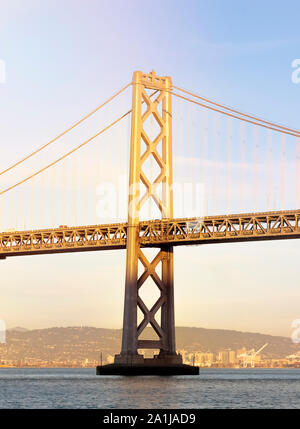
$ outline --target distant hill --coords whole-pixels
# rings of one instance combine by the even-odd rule
[[[118,330],[89,327],[67,327],[65,328],[56,328],[29,330],[17,328],[8,330],[6,337],[6,344],[0,344],[0,359],[9,359],[13,360],[34,359],[61,361],[66,360],[99,360],[101,351],[104,359],[109,355],[113,355],[120,352],[122,331]],[[266,357],[281,358],[300,350],[300,346],[292,343],[291,338],[228,330],[180,327],[176,328],[177,350],[184,349],[191,352],[202,351],[209,351],[215,353],[223,349],[229,349],[236,350],[243,347],[258,349],[266,343],[269,343],[262,354]],[[148,328],[145,332],[144,338],[150,338],[151,332]]]
[[[25,328],[21,327],[13,327],[15,328],[11,328],[7,330],[9,331],[24,332],[28,332],[29,330]]]
[[[263,354],[267,357],[281,358],[300,350],[300,346],[293,343],[289,337],[275,336],[256,333],[245,332],[230,330],[213,329],[195,328],[179,327],[176,329],[177,341],[177,349],[188,349],[192,351],[201,350],[216,353],[222,349],[229,349],[236,350],[244,347],[247,349],[258,349],[268,342],[268,346],[264,349]]]

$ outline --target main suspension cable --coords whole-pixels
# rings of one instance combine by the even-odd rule
[[[53,139],[28,155],[1,172],[0,171],[0,176],[9,171],[15,167],[19,165],[31,157],[35,155],[65,135],[77,126],[83,122],[94,114],[119,95],[127,89],[132,83],[133,82],[130,82],[120,90],[95,109],[91,112],[75,123],[70,127],[61,133]]]
[[[0,196],[15,188],[20,185],[34,177],[53,166],[73,153],[93,140],[100,135],[127,116],[132,112],[132,108],[113,122],[112,122],[93,136],[79,145],[74,148],[73,149],[46,166],[29,176],[13,185],[0,192]],[[159,90],[155,90],[151,95],[150,93],[150,98],[156,94]],[[143,100],[142,105],[144,102]]]
[[[257,122],[241,117],[232,114],[205,104],[199,102],[176,93],[174,91],[170,91],[166,90],[175,96],[200,106],[216,112],[221,113],[227,116],[255,125],[272,130],[285,134],[297,137],[299,137],[298,131],[289,132],[282,129],[276,128]]]
[[[269,125],[279,128],[283,130],[289,131],[296,134],[300,136],[300,131],[296,130],[271,122],[262,119],[245,113],[239,111],[221,104],[215,102],[209,99],[200,96],[196,94],[181,88],[174,85],[172,85],[173,87],[174,88],[180,91],[202,100],[206,102],[214,105],[223,109],[230,111],[239,115],[247,117],[263,123]]]
[[[79,149],[84,146],[117,123],[121,121],[121,120],[132,112],[132,109],[127,112],[114,121],[84,142],[74,148],[73,149],[46,166],[29,176],[13,185],[0,192],[0,196],[11,190],[24,183],[34,177],[53,166],[67,157]]]

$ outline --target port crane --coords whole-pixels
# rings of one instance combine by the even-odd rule
[[[265,343],[261,348],[256,351],[253,349],[252,349],[249,351],[239,355],[238,357],[244,358],[243,359],[243,367],[246,368],[247,368],[249,363],[250,363],[250,367],[253,368],[255,367],[255,358],[261,351],[267,347],[268,343]]]

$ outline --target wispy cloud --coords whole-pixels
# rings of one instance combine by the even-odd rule
[[[199,39],[195,39],[194,42],[195,45],[211,54],[216,55],[231,55],[236,54],[240,55],[247,54],[245,55],[263,53],[277,49],[284,48],[291,45],[298,45],[300,40],[283,39],[271,40],[252,41],[244,42],[213,42],[213,43],[204,41]]]

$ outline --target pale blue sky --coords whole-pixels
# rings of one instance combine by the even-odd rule
[[[45,142],[96,106],[129,81],[134,70],[149,71],[154,68],[159,75],[171,75],[174,83],[226,104],[299,129],[300,86],[291,82],[291,62],[300,56],[299,18],[300,6],[298,1],[275,2],[270,0],[258,1],[162,1],[158,4],[135,1],[14,0],[1,3],[0,24],[0,59],[6,62],[6,84],[0,84],[0,122],[1,168]],[[296,241],[208,246],[176,249],[176,325],[235,329],[289,335],[292,320],[300,318],[299,260],[300,243]],[[21,325],[29,328],[85,324],[101,327],[120,327],[122,322],[125,252],[100,252],[87,254],[26,257],[1,261],[1,296],[0,317],[10,326]]]

